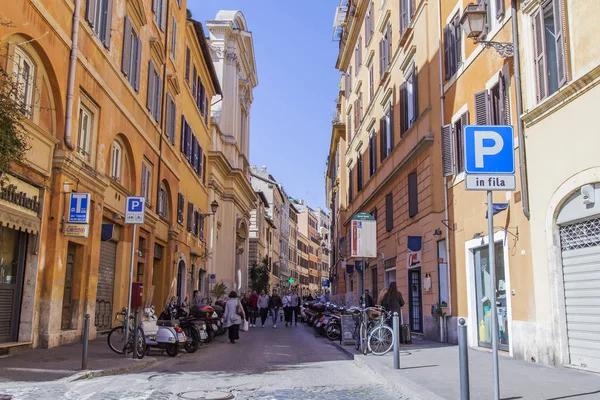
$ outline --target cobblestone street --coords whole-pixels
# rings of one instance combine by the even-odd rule
[[[0,399],[7,394],[12,400],[47,399],[84,399],[88,400],[133,399],[163,400],[178,399],[262,399],[267,400],[292,399],[361,399],[404,399],[376,376],[362,369],[326,339],[315,336],[314,331],[302,325],[288,328],[280,325],[274,330],[269,322],[266,328],[253,328],[247,333],[241,333],[241,339],[235,346],[228,343],[225,336],[218,337],[214,342],[194,354],[182,354],[175,358],[157,355],[159,362],[151,367],[137,373],[73,381],[63,380],[45,383],[14,382],[0,384]]]

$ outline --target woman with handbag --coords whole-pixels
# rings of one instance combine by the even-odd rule
[[[240,326],[245,320],[245,314],[242,306],[240,302],[237,298],[237,294],[235,291],[231,291],[228,299],[225,305],[225,308],[223,318],[224,323],[223,326],[228,329],[229,339],[232,344],[236,344],[236,340],[239,340],[239,332]]]

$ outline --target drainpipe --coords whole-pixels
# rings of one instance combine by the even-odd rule
[[[81,0],[75,0],[73,19],[73,23],[71,39],[72,43],[70,54],[68,75],[65,119],[64,142],[69,150],[74,150],[75,146],[71,141],[73,103],[74,101],[74,90],[76,65],[78,50],[78,41],[79,19],[81,4]]]
[[[514,57],[513,57],[515,81],[516,104],[517,110],[517,123],[519,146],[519,163],[523,212],[526,218],[530,220],[530,215],[528,189],[526,167],[525,152],[524,124],[521,116],[523,112],[522,103],[522,93],[520,65],[520,56],[516,0],[511,0],[511,12],[513,44]]]
[[[447,277],[449,285],[448,296],[448,316],[452,316],[452,292],[450,283],[451,281],[451,264],[450,260],[451,251],[449,238],[450,232],[449,226],[448,195],[447,180],[445,176],[442,177],[444,192],[444,214],[446,222],[445,227],[446,260],[447,268]],[[439,78],[441,113],[441,126],[444,126],[445,112],[445,102],[444,104],[445,97],[442,70],[443,72],[443,67],[442,56],[439,57]],[[438,48],[442,48],[442,39],[441,34],[442,30],[441,15],[441,0],[438,3],[438,41],[439,45]]]
[[[159,152],[159,157],[157,169],[157,200],[156,205],[158,206],[159,202],[161,177],[162,155],[163,143],[164,139],[163,135],[166,129],[166,108],[167,86],[167,66],[169,54],[169,39],[168,35],[169,31],[169,22],[168,13],[167,11],[165,31],[165,40],[164,53],[165,61],[163,65],[162,95],[161,102],[161,118],[160,129]],[[170,1],[168,0],[166,6],[168,11],[169,9]]]

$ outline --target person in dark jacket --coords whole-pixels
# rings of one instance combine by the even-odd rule
[[[276,328],[277,317],[279,313],[279,309],[283,306],[282,301],[280,296],[278,295],[276,290],[273,290],[273,294],[272,295],[269,299],[269,308],[272,314],[273,328]]]
[[[366,307],[372,307],[375,305],[373,299],[370,294],[369,291],[370,290],[365,290],[365,296],[364,303]],[[361,295],[361,299],[360,304],[362,305],[363,303],[363,299]]]
[[[398,312],[398,314],[401,314],[403,305],[405,304],[402,295],[397,289],[396,282],[391,282],[389,288],[382,301],[381,304],[387,311],[394,312]]]

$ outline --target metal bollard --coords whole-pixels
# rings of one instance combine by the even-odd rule
[[[82,361],[82,365],[81,369],[83,370],[87,370],[88,353],[89,331],[89,322],[90,316],[89,314],[85,314],[84,319],[83,334],[83,338]]]
[[[468,354],[467,331],[467,327],[465,324],[466,322],[464,318],[460,318],[458,328],[459,357],[460,381],[461,400],[470,400],[469,375]]]
[[[138,358],[137,349],[137,345],[139,338],[138,323],[139,313],[137,307],[135,312],[134,327],[134,333],[132,351],[133,355],[133,359],[137,359]]]
[[[399,314],[395,311],[392,318],[393,320],[393,340],[394,362],[394,369],[400,369],[399,350],[399,344],[400,338],[399,333]]]

